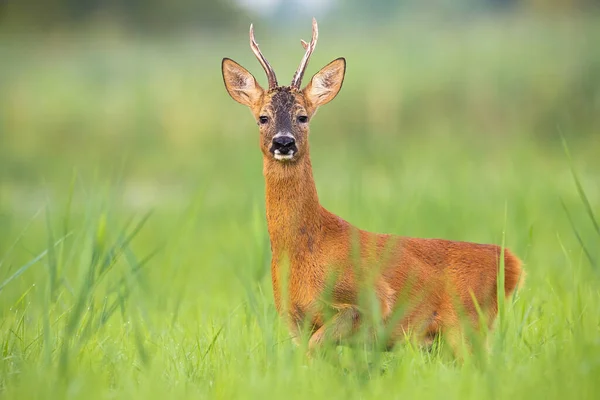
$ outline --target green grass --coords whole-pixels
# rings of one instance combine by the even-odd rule
[[[317,187],[323,205],[363,229],[414,236],[503,244],[524,260],[528,278],[523,289],[506,301],[502,319],[490,340],[491,350],[459,364],[449,356],[443,344],[430,353],[405,344],[382,356],[361,348],[341,348],[310,363],[290,342],[285,327],[275,313],[270,284],[270,253],[264,213],[264,183],[256,129],[249,112],[226,96],[218,68],[224,55],[236,59],[265,81],[247,46],[246,31],[215,42],[201,36],[158,40],[89,35],[33,38],[5,35],[0,41],[0,285],[0,395],[4,398],[345,398],[597,398],[600,393],[600,237],[597,226],[600,209],[600,72],[599,24],[593,18],[555,21],[506,20],[431,27],[374,28],[367,47],[360,31],[347,38],[323,26],[318,50],[307,75],[341,54],[348,58],[348,75],[338,99],[320,110],[312,125],[311,152]],[[302,50],[288,47],[288,38],[258,40],[282,78],[292,74]]]

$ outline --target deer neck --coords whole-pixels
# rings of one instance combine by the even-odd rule
[[[313,176],[309,155],[305,154],[301,159],[293,163],[282,163],[273,159],[268,155],[263,158],[263,170],[266,186],[266,207],[267,221],[273,255],[278,258],[285,253],[289,257],[293,259],[307,252],[313,253],[312,247],[318,236],[321,224],[321,209]]]

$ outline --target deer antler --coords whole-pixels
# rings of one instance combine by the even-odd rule
[[[300,40],[302,45],[306,51],[294,76],[291,85],[292,88],[300,89],[301,82],[310,57],[316,46],[317,41],[318,37],[318,27],[316,19],[313,16],[312,25],[312,38],[310,43],[306,43],[304,40]]]
[[[253,26],[251,23],[249,32],[250,40],[250,46],[253,52],[259,61],[266,73],[268,80],[269,89],[272,89],[278,86],[278,85],[275,73],[273,69],[261,52],[257,43],[255,39],[254,34]]]

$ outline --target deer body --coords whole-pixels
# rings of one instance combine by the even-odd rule
[[[451,296],[457,295],[467,315],[474,324],[478,324],[479,316],[469,293],[471,289],[478,303],[487,313],[489,324],[493,322],[497,311],[496,296],[497,271],[501,250],[499,246],[437,239],[425,239],[373,233],[358,229],[321,206],[318,199],[309,159],[293,166],[282,164],[265,157],[264,163],[267,220],[272,252],[271,272],[276,306],[279,312],[285,312],[294,336],[307,317],[312,318],[308,322],[313,332],[318,332],[325,324],[320,298],[327,285],[328,275],[333,273],[338,277],[333,287],[331,306],[345,312],[354,324],[358,322],[360,312],[351,309],[358,304],[359,285],[356,280],[356,260],[352,255],[353,238],[356,234],[360,251],[358,264],[365,276],[371,275],[383,258],[385,266],[372,277],[379,304],[383,320],[391,314],[405,288],[409,288],[408,298],[418,298],[412,312],[399,322],[390,339],[393,344],[412,328],[423,341],[429,341],[444,330],[453,336],[459,329],[459,318]],[[516,287],[521,273],[519,260],[505,248],[505,294],[510,295]],[[282,307],[282,285],[280,265],[288,269],[287,308]],[[331,332],[341,338],[359,327],[353,324],[348,332]],[[322,340],[322,334],[313,335],[311,344],[316,345]]]
[[[310,44],[303,42],[306,53],[290,87],[278,87],[274,72],[258,48],[251,29],[251,46],[269,77],[269,91],[263,90],[249,72],[232,60],[224,59],[222,68],[226,89],[235,100],[250,107],[260,127],[266,195],[266,213],[272,253],[271,270],[276,309],[288,320],[292,336],[298,337],[300,326],[308,326],[310,335],[309,347],[314,348],[327,338],[339,342],[351,336],[360,326],[362,315],[359,305],[360,285],[369,285],[375,294],[383,322],[391,327],[390,346],[411,330],[420,341],[428,342],[442,332],[455,342],[460,329],[459,313],[463,312],[476,328],[481,321],[472,294],[486,316],[486,323],[491,326],[497,314],[497,274],[501,250],[499,246],[437,239],[425,239],[373,233],[358,229],[320,205],[313,177],[308,144],[308,122],[319,106],[331,101],[341,89],[345,68],[345,59],[337,59],[319,71],[304,89],[300,90],[300,83],[317,38],[317,25],[313,19],[313,39]],[[507,297],[513,292],[522,276],[520,260],[505,248],[504,255],[505,272],[504,291]],[[409,304],[399,320],[394,319],[394,310],[405,304]],[[330,296],[324,300],[327,290]]]

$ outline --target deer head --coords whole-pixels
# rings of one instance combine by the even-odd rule
[[[317,21],[313,18],[313,31],[311,43],[301,42],[306,51],[289,86],[278,86],[275,72],[259,49],[254,37],[253,26],[250,26],[250,46],[266,73],[268,80],[268,89],[263,89],[251,73],[234,61],[225,57],[222,62],[222,72],[226,89],[232,98],[238,102],[249,107],[259,127],[261,139],[261,150],[264,156],[282,162],[294,162],[303,158],[308,152],[308,142],[309,122],[319,107],[331,101],[341,89],[345,72],[345,58],[339,58],[331,62],[314,75],[308,85],[301,90],[301,82],[310,57],[316,46],[318,35]]]

